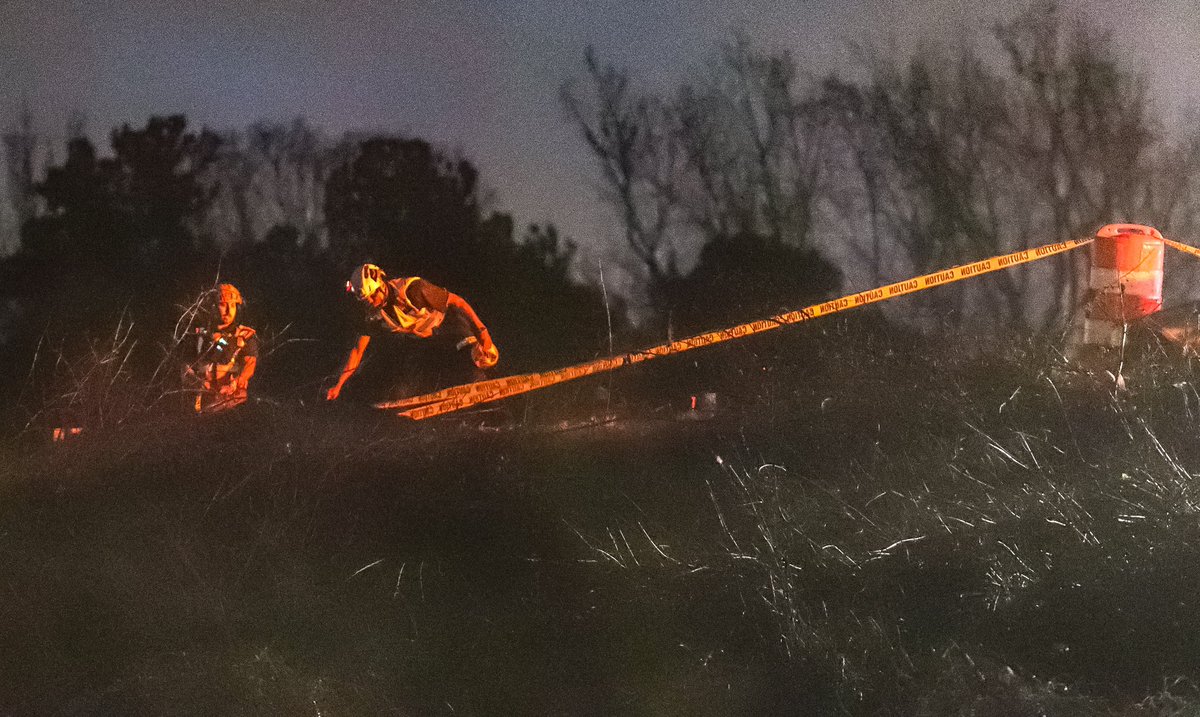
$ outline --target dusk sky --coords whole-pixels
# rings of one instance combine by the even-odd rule
[[[464,153],[480,167],[497,209],[514,212],[519,224],[550,220],[585,245],[602,246],[619,232],[596,197],[596,181],[586,149],[564,117],[557,95],[563,80],[581,76],[583,48],[593,43],[602,59],[629,67],[644,85],[664,87],[680,82],[737,29],[768,47],[790,50],[813,74],[853,70],[849,41],[910,44],[923,40],[955,38],[972,31],[982,35],[995,19],[1013,16],[1023,4],[974,0],[710,0],[683,3],[660,0],[589,2],[562,0],[419,2],[348,0],[210,0],[184,3],[170,0],[0,0],[0,127],[11,127],[25,101],[43,132],[60,136],[72,110],[86,114],[90,133],[104,144],[110,128],[123,122],[140,127],[150,114],[185,113],[193,124],[219,129],[243,128],[259,118],[284,121],[300,115],[332,136],[348,129],[381,129],[418,136]],[[1173,109],[1200,106],[1200,0],[1101,1],[1086,3],[1095,21],[1114,30],[1135,63],[1150,74],[1156,93]]]

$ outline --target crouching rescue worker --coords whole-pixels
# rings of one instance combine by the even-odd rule
[[[474,381],[484,378],[483,371],[498,364],[499,353],[487,329],[474,310],[463,298],[419,277],[389,279],[377,265],[364,264],[354,270],[346,286],[346,291],[354,295],[366,308],[365,323],[367,327],[350,350],[335,384],[325,392],[327,400],[337,399],[345,383],[358,370],[373,333],[400,334],[424,339],[433,337],[453,341],[456,349],[469,355],[462,359],[471,368]]]
[[[249,384],[256,370],[259,345],[255,330],[236,322],[239,308],[244,302],[238,289],[231,284],[220,284],[215,291],[215,315],[208,325],[195,328],[196,344],[194,357],[184,368],[185,387],[195,392],[194,408],[197,413],[211,413],[229,409],[247,401]]]

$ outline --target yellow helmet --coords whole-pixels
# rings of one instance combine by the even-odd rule
[[[217,295],[218,301],[222,301],[231,305],[241,305],[245,303],[239,290],[233,284],[224,283],[217,286]]]
[[[346,285],[346,292],[354,294],[359,300],[365,300],[376,292],[387,280],[386,274],[375,264],[366,263],[357,268],[352,274]]]

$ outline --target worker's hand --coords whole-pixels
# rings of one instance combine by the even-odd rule
[[[226,396],[232,396],[236,394],[238,390],[238,386],[236,381],[228,381],[220,386],[219,390],[219,394]]]
[[[331,401],[337,399],[340,394],[341,386],[339,385],[335,385],[328,389],[326,393],[326,400]]]
[[[498,349],[494,344],[490,333],[487,329],[481,325],[478,335],[479,346],[483,347],[480,349],[486,354],[494,354],[498,357]]]
[[[493,367],[498,363],[499,357],[498,349],[491,340],[489,334],[484,331],[483,340],[475,344],[472,348],[472,358],[475,365],[481,369],[485,369]]]

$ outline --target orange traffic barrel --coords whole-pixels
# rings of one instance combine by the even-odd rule
[[[1088,344],[1115,347],[1122,345],[1127,325],[1159,310],[1162,303],[1164,241],[1159,231],[1149,226],[1130,224],[1112,224],[1102,227],[1096,234],[1092,249],[1092,263],[1089,279],[1089,301],[1085,315],[1083,343]]]

